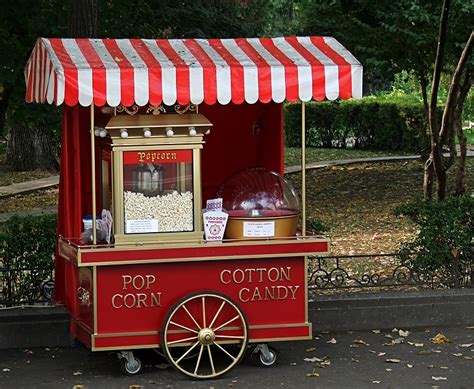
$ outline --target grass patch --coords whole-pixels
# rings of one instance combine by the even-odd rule
[[[402,241],[411,240],[416,232],[416,226],[406,218],[393,216],[396,207],[410,201],[422,198],[423,166],[419,161],[400,162],[348,165],[307,171],[307,217],[317,219],[330,229],[327,233],[332,243],[331,251],[335,254],[391,253],[397,251]],[[474,182],[474,159],[469,159],[466,168],[469,182]],[[286,176],[300,191],[300,174],[291,174]],[[453,166],[449,172],[450,182],[452,184],[456,166]]]
[[[406,153],[399,151],[375,151],[351,149],[344,149],[312,148],[308,147],[306,150],[306,162],[310,163],[322,161],[337,160],[353,159],[377,157],[388,156],[410,155],[410,153]],[[285,147],[285,166],[301,165],[301,149],[296,147]]]

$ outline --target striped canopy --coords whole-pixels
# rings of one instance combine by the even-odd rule
[[[333,37],[301,37],[218,39],[54,39],[39,38],[25,68],[25,77],[27,86],[26,101],[31,102],[89,106],[93,104],[100,106],[117,106],[173,104],[216,104],[270,102],[322,100],[358,98],[362,97],[362,67],[355,57]]]

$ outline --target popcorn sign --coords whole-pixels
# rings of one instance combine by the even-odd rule
[[[222,241],[228,218],[228,214],[223,212],[215,211],[208,211],[203,213],[203,220],[204,224],[205,236],[207,241]]]

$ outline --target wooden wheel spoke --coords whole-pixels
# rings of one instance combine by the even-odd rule
[[[202,299],[202,306],[203,322],[203,328],[204,328],[208,327],[206,325],[206,317],[205,300],[205,296],[203,296]]]
[[[226,301],[223,301],[220,306],[214,317],[211,322],[209,326],[209,328],[213,328],[212,327],[214,324],[218,316],[226,303]]]
[[[199,367],[203,351],[204,347],[204,345],[201,345],[201,346],[198,357],[195,368],[194,373],[194,375],[198,375],[197,374]]]
[[[215,335],[215,338],[220,338],[237,339],[245,339],[245,337],[243,336],[224,335]]]
[[[198,333],[198,331],[192,329],[185,326],[172,321],[170,321],[170,324],[174,325],[181,328],[193,333]]]
[[[209,359],[212,371],[212,374],[215,375],[216,373],[213,360],[212,353],[209,345],[207,346],[209,357]]]
[[[201,328],[195,319],[183,303],[182,307],[191,319],[195,324],[200,331]]]
[[[215,378],[224,374],[234,367],[242,358],[247,348],[248,340],[248,330],[246,318],[240,308],[229,298],[219,293],[207,292],[189,294],[176,303],[165,319],[162,325],[161,340],[163,350],[171,365],[184,374],[195,379],[202,379]]]
[[[181,356],[175,363],[178,365],[181,361],[183,359],[200,343],[198,342],[197,342],[191,347],[182,355]]]
[[[237,358],[233,356],[224,348],[219,344],[215,342],[214,343],[215,347],[216,346],[234,361],[237,359]]]
[[[215,329],[214,330],[215,332],[219,330],[232,322],[241,317],[238,315],[233,318],[229,320]]]
[[[186,342],[188,341],[197,339],[197,337],[195,336],[187,338],[186,338],[174,341],[168,342],[167,343],[168,347],[170,345]]]

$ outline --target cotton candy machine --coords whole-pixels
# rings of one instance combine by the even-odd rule
[[[223,206],[229,214],[229,218],[224,238],[233,239],[245,239],[280,238],[291,237],[296,235],[299,214],[300,210],[299,199],[294,187],[278,173],[262,168],[254,168],[238,172],[223,183],[218,190],[217,197],[223,198]]]

